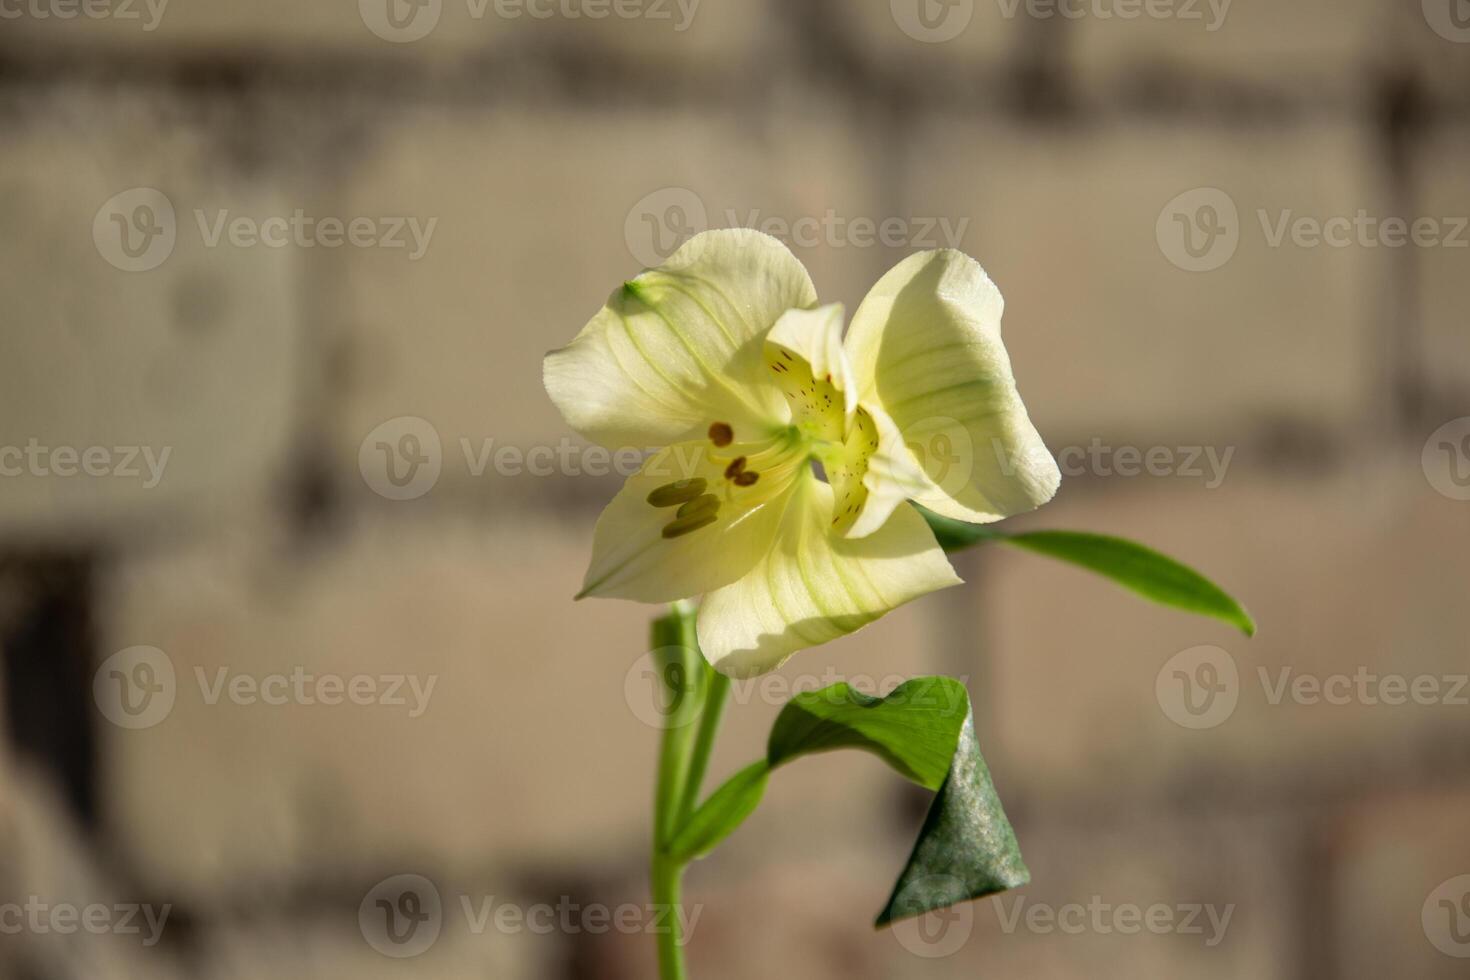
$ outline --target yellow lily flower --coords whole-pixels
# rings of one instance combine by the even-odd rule
[[[698,637],[708,662],[730,677],[748,677],[778,668],[792,653],[855,631],[905,602],[960,581],[923,518],[903,502],[914,499],[940,514],[969,522],[988,522],[1035,508],[1053,497],[1061,475],[1021,404],[1000,334],[1002,296],[976,261],[953,249],[916,253],[888,271],[860,305],[844,338],[841,305],[820,306],[806,268],[778,241],[753,230],[709,231],[690,240],[664,264],[623,285],[569,345],[546,356],[543,382],[568,423],[586,438],[610,448],[657,448],[602,513],[582,594],[660,603],[699,596]],[[933,429],[936,420],[960,428],[973,452],[963,486],[947,486],[936,459],[919,459],[904,438]]]

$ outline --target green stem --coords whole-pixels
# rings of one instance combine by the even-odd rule
[[[687,976],[684,959],[682,931],[680,917],[682,866],[657,853],[652,861],[651,878],[655,916],[655,935],[658,946],[659,972],[660,980],[686,980]]]
[[[678,813],[676,826],[681,827],[697,807],[704,778],[721,721],[730,685],[730,679],[709,667],[700,655],[699,660],[705,675],[705,691],[698,730],[693,747],[689,768]]]
[[[675,603],[668,615],[653,622],[651,637],[655,666],[668,700],[668,711],[664,719],[655,800],[651,871],[651,885],[657,920],[656,932],[661,980],[686,980],[679,916],[682,866],[670,859],[667,849],[677,832],[693,748],[694,720],[704,688],[694,624],[694,610],[686,603]]]

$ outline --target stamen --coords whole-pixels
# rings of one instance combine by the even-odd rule
[[[670,539],[680,537],[716,522],[719,518],[715,512],[705,511],[688,516],[674,521],[664,527],[661,533],[663,538]]]
[[[655,507],[668,507],[686,503],[695,499],[706,492],[707,482],[704,478],[694,478],[674,482],[659,487],[649,493],[646,502]]]
[[[734,436],[732,427],[727,423],[717,421],[711,424],[708,431],[708,436],[710,440],[716,447],[721,448],[728,446],[733,442]]]
[[[748,487],[753,485],[759,480],[760,474],[753,471],[746,471],[738,474],[732,479],[735,485],[741,487]]]
[[[682,505],[676,513],[676,518],[683,519],[706,513],[717,513],[720,506],[720,499],[712,494],[705,494]]]
[[[740,474],[744,472],[747,462],[747,458],[743,456],[738,457],[728,465],[724,473],[726,479],[732,480],[736,480]]]

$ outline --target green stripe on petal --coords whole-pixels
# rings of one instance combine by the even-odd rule
[[[788,308],[815,306],[816,292],[804,267],[780,241],[754,231],[735,229],[708,232],[691,239],[660,268],[646,271],[616,291],[570,345],[547,355],[543,369],[545,387],[569,424],[586,438],[609,447],[657,447],[700,437],[714,421],[733,425],[738,438],[785,420],[787,407],[761,371],[762,336]]]
[[[964,521],[984,523],[1033,509],[1053,497],[1060,480],[1059,470],[1032,423],[1017,392],[1008,355],[1001,338],[1002,295],[976,261],[955,250],[939,250],[911,255],[886,274],[866,297],[854,317],[845,343],[862,387],[862,401],[878,403],[902,430],[905,442],[926,471],[932,485],[915,499],[938,513]]]
[[[742,578],[705,596],[698,615],[698,637],[706,658],[719,671],[733,677],[749,677],[774,670],[795,652],[849,634],[914,598],[960,582],[924,520],[913,508],[901,508],[875,533],[860,539],[838,537],[829,531],[834,508],[833,488],[809,475],[801,479],[786,503],[773,546]]]

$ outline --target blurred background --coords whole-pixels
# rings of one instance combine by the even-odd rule
[[[735,689],[712,777],[752,761],[791,690],[845,679],[876,692],[921,672],[966,678],[983,747],[1033,873],[1033,885],[906,931],[871,930],[929,801],[869,756],[840,753],[780,771],[751,821],[688,878],[695,977],[1451,978],[1470,969],[1470,602],[1470,230],[1470,6],[1463,0],[263,0],[0,0],[0,840],[0,976],[19,978],[643,978],[654,972],[644,876],[658,717],[643,649],[652,608],[605,600],[574,603],[598,510],[619,486],[619,463],[574,438],[542,392],[540,356],[570,339],[616,286],[702,228],[747,225],[781,236],[810,269],[823,299],[855,305],[881,273],[912,250],[955,245],[983,262],[1007,297],[1005,329],[1024,400],[1066,475],[1056,501],[1013,524],[1131,535],[1201,568],[1254,611],[1259,637],[1142,603],[1113,585],[1031,555],[986,549],[956,557],[966,582]]]

